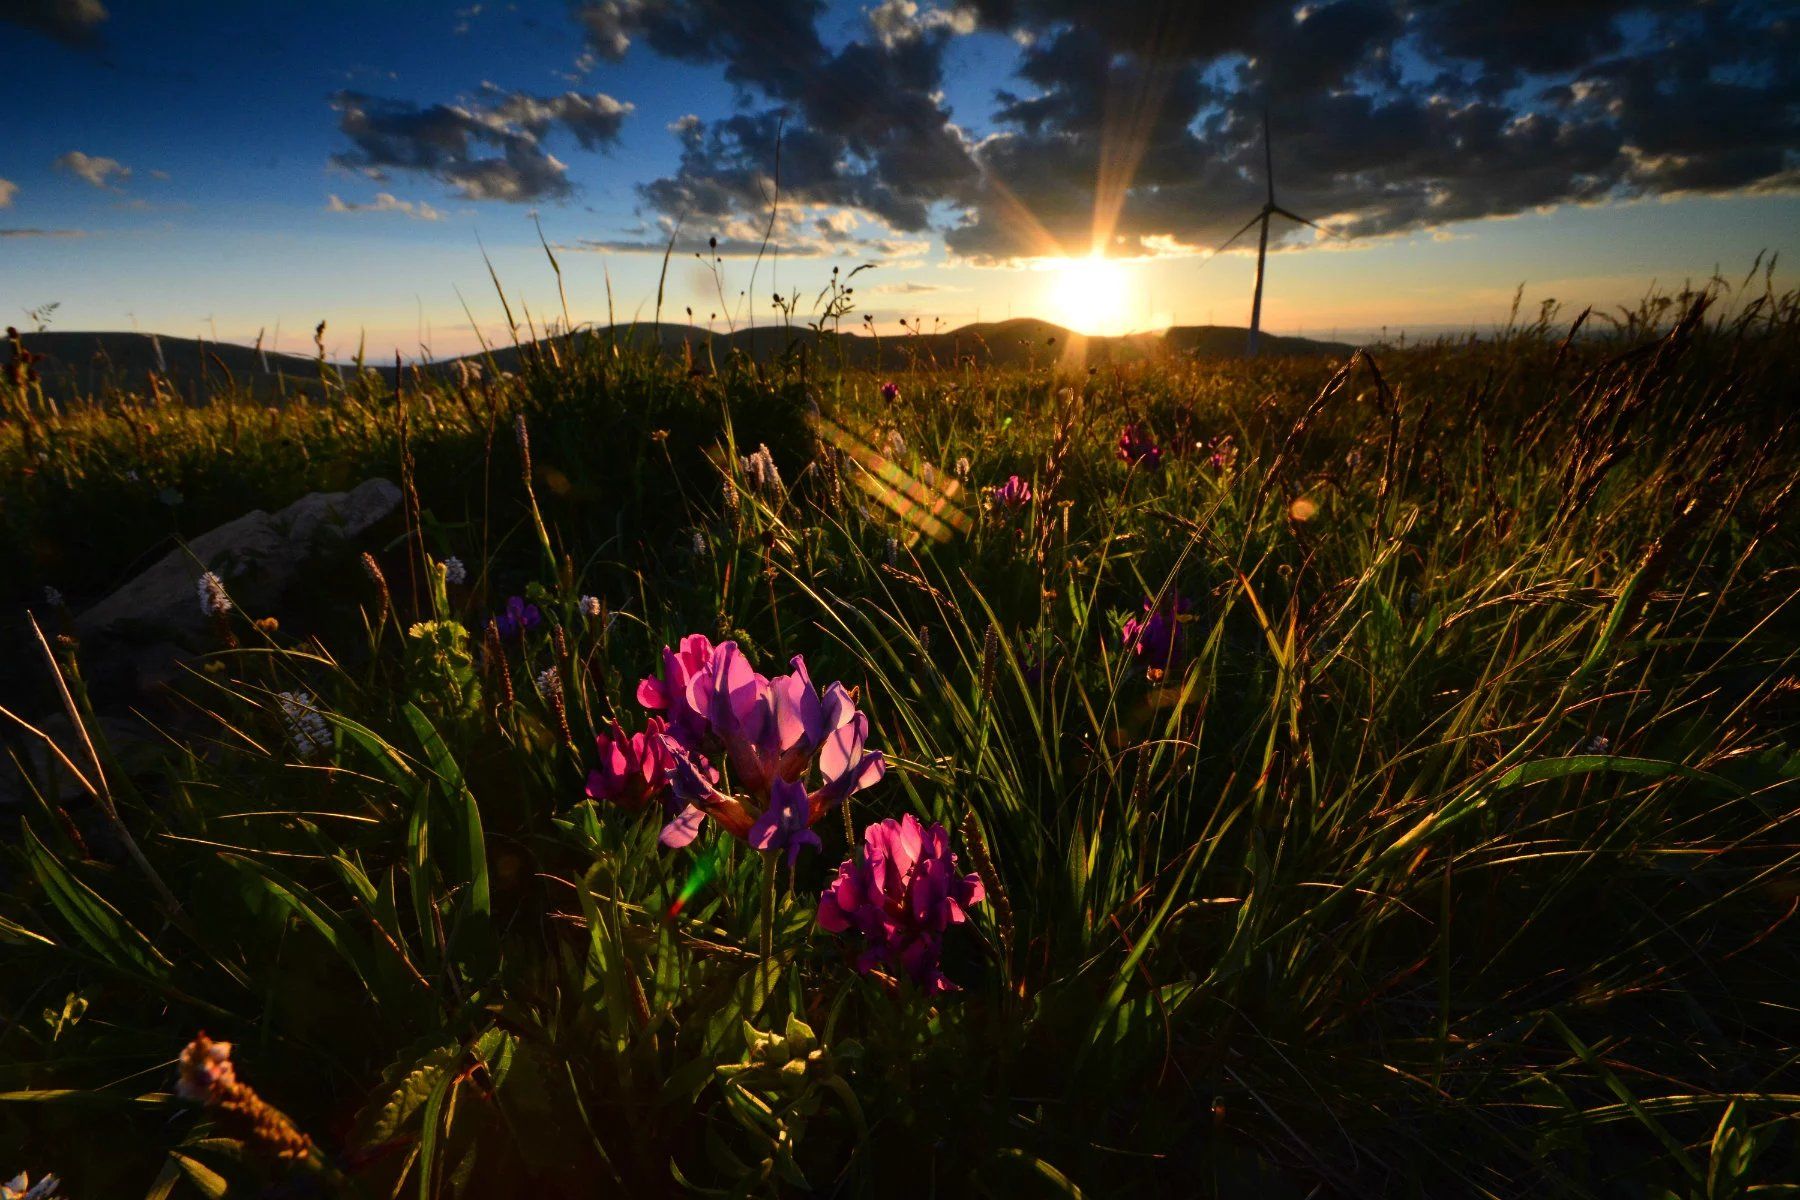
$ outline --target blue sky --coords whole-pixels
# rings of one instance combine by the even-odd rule
[[[655,253],[581,250],[581,241],[659,243],[672,212],[649,203],[639,187],[658,179],[710,182],[723,167],[686,165],[672,122],[693,113],[709,124],[785,101],[762,82],[729,82],[733,49],[665,55],[640,31],[620,58],[595,53],[570,5],[550,2],[464,6],[329,2],[296,16],[287,5],[117,4],[92,39],[76,45],[36,30],[0,26],[0,105],[14,117],[0,150],[0,231],[0,305],[15,322],[25,308],[60,301],[54,328],[130,328],[248,340],[279,325],[283,347],[301,349],[321,317],[341,353],[366,336],[374,350],[461,352],[474,342],[464,304],[491,335],[499,314],[481,257],[484,245],[503,281],[543,315],[559,307],[532,216],[560,249],[576,320],[604,320],[608,271],[619,317],[648,316],[661,260]],[[1515,286],[1574,305],[1624,303],[1652,283],[1741,274],[1760,250],[1799,252],[1800,198],[1769,184],[1526,206],[1517,211],[1323,240],[1272,257],[1265,323],[1279,332],[1478,325],[1503,317]],[[1243,324],[1252,270],[1247,254],[1162,253],[1124,252],[1113,313],[1058,310],[1057,270],[1027,256],[988,261],[946,249],[945,233],[986,201],[969,190],[930,198],[931,226],[905,229],[843,199],[834,179],[793,201],[807,220],[837,218],[844,233],[760,271],[758,297],[778,286],[817,291],[834,263],[885,262],[862,278],[863,306],[887,329],[903,314],[952,325],[1019,314],[1105,323],[1107,332],[1179,322]],[[380,180],[333,160],[353,149],[332,98],[343,90],[421,106],[484,103],[483,97],[602,94],[630,106],[610,144],[585,150],[568,129],[552,125],[538,141],[565,168],[571,193],[519,202],[464,195],[440,173],[390,168]],[[1068,28],[1049,15],[1040,30],[986,27],[955,9],[908,5],[913,20],[940,11],[929,103],[973,157],[1023,129],[1002,116],[997,91],[1056,96],[1059,84],[1016,77],[1028,51]],[[686,254],[673,264],[664,315],[702,321],[721,307],[708,270]],[[873,37],[870,4],[830,3],[811,17],[830,52]],[[723,260],[729,308],[752,270],[748,258]],[[130,169],[85,177],[68,164],[71,151]],[[723,210],[683,215],[689,233],[726,228],[730,215]],[[1217,194],[1218,220],[1234,225],[1250,214],[1234,192]],[[1297,186],[1315,216],[1336,194],[1316,181]],[[1208,65],[1213,80],[1243,71],[1236,58]],[[821,123],[798,102],[788,129]],[[1014,169],[1027,208],[1035,178]],[[1144,211],[1154,212],[1157,188],[1144,188]],[[1208,141],[1195,116],[1194,144]]]

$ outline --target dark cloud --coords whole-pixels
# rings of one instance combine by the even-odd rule
[[[477,100],[465,104],[424,106],[351,91],[338,92],[333,102],[341,114],[340,127],[354,148],[334,156],[333,163],[383,181],[396,171],[427,174],[453,187],[466,198],[524,202],[565,197],[572,192],[564,164],[543,145],[554,128],[566,131],[586,150],[614,143],[631,106],[602,94],[540,97],[484,85]]]
[[[760,100],[767,107],[707,123],[687,121],[679,131],[683,153],[677,173],[643,188],[644,199],[656,212],[700,222],[720,222],[767,209],[774,195],[778,133],[781,195],[797,203],[847,206],[872,215],[899,232],[929,229],[933,204],[963,192],[978,175],[972,147],[939,99],[944,48],[973,19],[899,0],[889,0],[870,13],[867,31],[837,50],[827,46],[816,28],[825,7],[816,0],[773,0],[750,5],[736,0],[606,0],[578,11],[594,51],[615,56],[637,41],[667,58],[718,65],[751,105]]]
[[[100,27],[108,20],[108,11],[99,0],[0,0],[0,20],[45,34],[67,45],[79,48],[92,48],[98,44]]]

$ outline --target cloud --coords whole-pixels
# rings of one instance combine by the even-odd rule
[[[371,212],[375,213],[398,212],[418,220],[437,221],[443,219],[443,213],[428,203],[402,200],[388,192],[378,192],[372,201],[367,203],[344,202],[336,193],[328,195],[327,211],[335,213],[352,213]]]
[[[96,188],[118,190],[113,181],[129,178],[132,174],[131,168],[110,157],[94,156],[78,151],[70,151],[57,158],[52,165],[57,169],[76,176]]]
[[[86,231],[70,229],[12,228],[0,228],[0,238],[74,238],[86,236]]]
[[[340,128],[353,147],[332,157],[334,164],[385,181],[396,171],[423,174],[447,184],[467,199],[524,202],[563,198],[573,193],[565,165],[544,147],[545,138],[556,128],[568,132],[583,149],[597,149],[614,143],[632,106],[602,94],[586,95],[570,92],[552,98],[507,92],[485,83],[476,99],[467,103],[422,105],[350,91],[338,91],[332,102],[340,114]]]
[[[15,183],[5,179],[0,179],[0,209],[10,207],[19,189]]]
[[[0,20],[34,30],[72,47],[91,48],[98,44],[100,27],[109,17],[108,11],[99,0],[7,0],[0,8]]]
[[[708,121],[685,117],[672,128],[681,149],[676,169],[638,189],[646,213],[712,229],[767,213],[778,184],[784,201],[841,208],[910,238],[938,234],[953,255],[984,264],[1102,249],[1121,255],[1205,254],[1246,222],[1264,202],[1263,112],[1268,112],[1279,201],[1348,239],[1388,236],[1563,204],[1703,192],[1795,190],[1800,184],[1800,27],[1776,0],[1585,0],[1320,0],[1199,4],[1186,0],[881,0],[847,40],[820,33],[828,8],[814,0],[602,0],[576,9],[590,52],[610,58],[646,51],[681,62],[716,66],[739,93],[739,112]],[[1018,49],[1017,72],[995,96],[994,130],[977,139],[955,122],[944,98],[945,52],[973,30],[1008,37]],[[1304,244],[1317,234],[1285,222],[1274,228],[1277,244]]]
[[[964,291],[964,288],[942,284],[927,283],[909,280],[900,282],[879,284],[871,289],[874,293],[885,294],[907,295]]]

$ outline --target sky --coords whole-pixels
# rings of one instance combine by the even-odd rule
[[[332,354],[457,354],[505,333],[489,263],[520,316],[579,323],[652,319],[661,280],[663,318],[721,327],[776,320],[778,293],[813,320],[834,267],[855,291],[842,328],[940,327],[1035,315],[1098,334],[1248,321],[1257,230],[1217,248],[1260,212],[1271,162],[1278,205],[1315,223],[1272,218],[1263,327],[1318,336],[1489,328],[1504,319],[1521,284],[1526,307],[1631,304],[1649,288],[1743,275],[1763,251],[1800,256],[1800,8],[1789,0],[1307,0],[1306,4],[1186,0],[531,0],[467,5],[325,0],[307,6],[110,0],[0,0],[0,107],[12,117],[0,147],[0,305],[7,323],[213,337],[306,352],[321,318]]]

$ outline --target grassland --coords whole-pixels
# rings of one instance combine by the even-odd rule
[[[1800,819],[1795,405],[1800,301],[1703,294],[1649,309],[1610,331],[1539,321],[1482,341],[1318,358],[920,371],[884,380],[822,362],[524,353],[513,372],[349,384],[287,407],[135,397],[53,409],[14,384],[0,435],[0,548],[47,636],[19,632],[4,703],[26,717],[68,703],[56,760],[27,729],[8,732],[31,792],[0,847],[0,1168],[59,1172],[70,1196],[1109,1195],[1728,1197],[1789,1194],[1800,1175],[1796,824]],[[663,813],[585,796],[599,735],[645,728],[638,680],[663,671],[661,648],[695,632],[736,643],[761,672],[804,654],[812,679],[851,688],[888,773],[828,816],[793,870],[710,822],[686,849],[658,845]],[[179,535],[381,474],[407,498],[371,563],[314,582],[328,601],[307,614],[233,610],[166,702],[175,734],[150,767],[116,758],[70,613]],[[985,894],[941,939],[946,991],[929,991],[817,921],[821,896],[871,824],[904,814],[939,823]],[[231,1044],[237,1092],[177,1087],[177,1056],[201,1030]],[[541,623],[510,641],[487,628],[513,595],[535,604]],[[1128,424],[1161,456],[1122,461]]]

